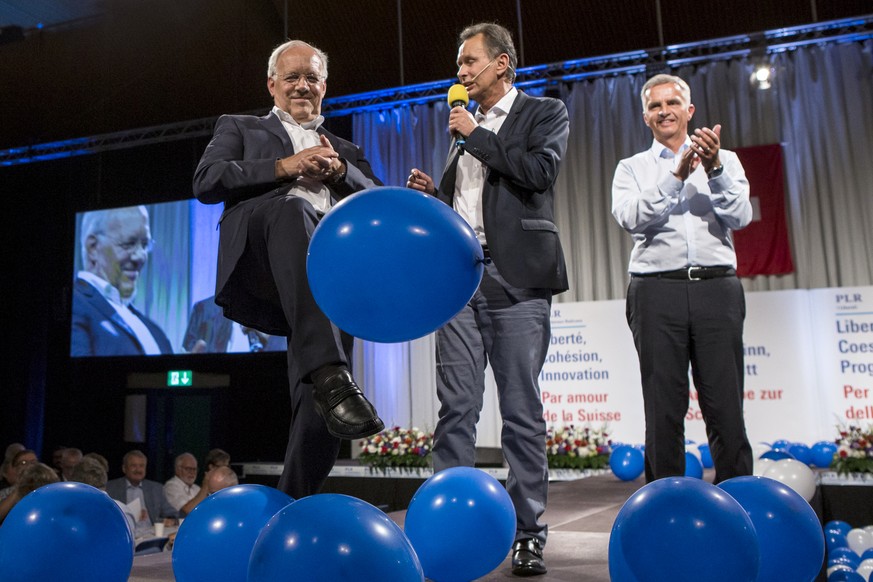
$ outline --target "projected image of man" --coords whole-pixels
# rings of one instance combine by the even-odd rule
[[[133,306],[138,279],[147,262],[153,243],[150,232],[148,212],[144,205],[88,212],[83,216],[81,228],[81,245],[83,269],[78,272],[74,285],[72,315],[71,356],[155,355],[172,353],[172,347],[166,335],[160,327]]]

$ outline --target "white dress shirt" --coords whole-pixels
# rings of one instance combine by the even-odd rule
[[[469,153],[458,156],[458,160],[453,205],[455,210],[473,229],[480,243],[486,245],[486,240],[484,229],[482,205],[482,195],[487,167],[479,160]],[[486,113],[482,113],[481,107],[477,108],[475,118],[479,126],[495,133],[499,132],[518,94],[517,88],[513,87]]]
[[[321,144],[320,136],[316,131],[324,121],[324,117],[320,115],[315,119],[301,125],[286,112],[274,106],[272,111],[280,119],[292,142],[295,152]],[[297,178],[288,194],[308,200],[318,212],[325,213],[331,208],[330,190],[323,182],[301,176]]]
[[[655,140],[650,148],[620,162],[615,173],[612,192],[612,213],[620,225],[631,233],[634,242],[628,272],[641,274],[675,270],[693,266],[737,266],[731,231],[747,226],[753,217],[749,195],[749,185],[741,164],[735,153],[721,148],[718,157],[724,169],[719,176],[709,179],[701,164],[684,182],[672,175],[683,152],[691,143],[688,137],[678,155]]]
[[[196,496],[200,489],[197,484],[187,485],[179,476],[174,476],[165,483],[163,488],[165,496],[170,504],[178,511],[183,506],[191,499]]]

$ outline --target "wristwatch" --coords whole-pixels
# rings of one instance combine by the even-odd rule
[[[328,183],[332,185],[338,184],[343,181],[346,175],[346,164],[341,162],[341,169],[335,173],[329,178]]]
[[[717,166],[710,169],[707,173],[708,179],[713,179],[719,177],[723,172],[724,167],[721,163]]]

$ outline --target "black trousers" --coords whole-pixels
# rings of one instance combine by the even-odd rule
[[[628,288],[626,314],[639,358],[646,423],[645,473],[647,482],[666,477],[685,475],[685,438],[684,423],[689,404],[689,363],[705,424],[715,470],[715,482],[752,473],[752,451],[746,434],[743,413],[744,362],[742,341],[745,303],[742,285],[734,275],[703,280],[679,280],[650,277],[633,277]]]
[[[291,394],[291,418],[283,472],[277,487],[296,499],[319,492],[334,464],[340,450],[340,440],[330,434],[314,406],[310,373],[326,364],[350,364],[354,338],[338,329],[320,309],[311,293],[306,272],[306,259],[309,242],[320,218],[309,202],[295,197],[277,197],[264,202],[255,209],[248,223],[246,264],[253,277],[252,286],[262,290],[261,297],[273,297],[281,306],[291,332],[288,338],[288,375]]]

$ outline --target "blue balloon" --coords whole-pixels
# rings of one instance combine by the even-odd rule
[[[809,582],[816,578],[821,569],[825,553],[825,540],[816,513],[806,501],[791,488],[776,480],[757,476],[741,476],[724,481],[718,485],[738,502],[750,517],[756,531],[760,553],[759,581],[786,580]]]
[[[772,449],[781,450],[788,449],[792,443],[787,440],[781,439],[773,442]]]
[[[851,525],[847,522],[840,520],[831,520],[825,524],[823,529],[826,531],[833,530],[845,536],[847,534],[853,529]]]
[[[245,484],[223,489],[209,496],[197,505],[185,519],[176,536],[173,550],[172,567],[177,582],[198,582],[204,580],[246,580],[250,554],[262,529],[276,513],[294,501],[291,497],[273,488],[261,485]]]
[[[859,564],[863,560],[855,551],[848,547],[837,547],[832,550],[828,551],[828,561],[847,556],[850,560],[856,562],[852,569],[856,569]]]
[[[868,559],[873,559],[873,548],[868,548],[862,553],[860,557],[862,562]]]
[[[828,530],[824,532],[827,551],[830,552],[838,548],[844,547],[848,547],[848,542],[846,535],[834,530]]]
[[[867,582],[863,576],[852,570],[836,570],[827,577],[827,582]]]
[[[685,455],[685,476],[698,479],[702,479],[703,475],[703,467],[701,462],[694,453],[686,452]]]
[[[516,513],[510,497],[503,486],[493,477],[481,470],[469,467],[454,467],[437,473],[422,484],[410,502],[405,519],[404,529],[418,555],[427,578],[439,582],[466,582],[483,576],[498,567],[506,557],[514,540],[516,528]]]
[[[816,467],[825,468],[830,467],[833,460],[833,456],[837,452],[838,448],[835,443],[827,441],[821,441],[814,444],[811,448],[811,461]]]
[[[334,581],[353,580],[412,582],[423,582],[424,577],[421,566],[410,542],[399,527],[383,512],[368,503],[350,496],[338,494],[320,494],[303,498],[280,510],[264,527],[253,548],[248,569],[248,582],[274,582],[280,580]]]
[[[644,453],[637,448],[625,445],[621,445],[612,449],[609,459],[610,468],[617,477],[623,481],[630,481],[634,480],[641,475],[644,469]]]
[[[710,448],[708,444],[702,444],[698,446],[701,457],[701,462],[704,468],[708,469],[713,468],[713,461]]]
[[[623,555],[631,572],[639,582],[674,582],[706,580],[710,582],[752,582],[757,580],[760,558],[755,528],[743,507],[723,490],[699,479],[684,477],[671,477],[657,480],[642,487],[627,500],[616,517],[609,540],[609,559]],[[620,552],[612,547],[620,543]]]
[[[842,564],[847,566],[853,570],[857,569],[861,562],[856,553],[854,556],[847,554],[841,554],[836,557],[828,557],[827,566],[829,568],[835,565]]]
[[[791,459],[796,460],[792,454],[786,450],[778,450],[774,449],[769,451],[764,452],[759,458],[762,459],[769,459],[775,461],[786,459]]]
[[[307,271],[313,296],[326,315],[339,327],[353,336],[376,342],[401,342],[425,336],[442,326],[461,310],[478,288],[484,269],[483,250],[470,226],[450,207],[432,196],[406,188],[380,187],[361,191],[345,198],[328,213],[313,233],[308,252]]]
[[[809,466],[813,461],[813,457],[811,449],[807,445],[800,443],[794,443],[788,447],[788,452],[795,457],[795,459]]]
[[[106,493],[86,484],[75,482],[61,482],[43,486],[27,495],[13,507],[0,528],[0,579],[4,582],[25,582],[61,580],[85,580],[97,582],[116,582],[128,579],[133,562],[134,540],[122,510]]]

